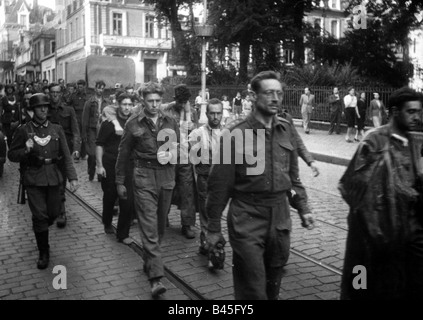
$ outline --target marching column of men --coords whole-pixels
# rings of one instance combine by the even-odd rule
[[[144,270],[150,282],[152,296],[156,298],[166,292],[161,246],[173,197],[178,193],[182,233],[188,240],[196,237],[193,230],[198,206],[200,226],[200,253],[207,254],[226,244],[221,225],[222,214],[228,204],[228,239],[233,251],[233,275],[235,299],[279,299],[284,265],[288,262],[292,228],[289,205],[297,209],[303,227],[314,228],[314,218],[308,203],[307,193],[299,178],[298,156],[303,158],[317,177],[319,171],[294,126],[290,115],[285,112],[280,113],[284,90],[276,72],[266,71],[258,74],[251,80],[249,96],[253,104],[253,112],[221,128],[223,105],[219,99],[209,99],[206,109],[207,123],[199,127],[198,114],[189,104],[190,92],[185,85],[175,86],[175,102],[162,104],[164,89],[157,83],[147,83],[139,90],[141,104],[134,109],[136,99],[130,87],[128,94],[123,91],[116,95],[116,104],[112,107],[103,97],[104,81],[97,81],[94,95],[90,98],[68,95],[64,103],[62,85],[50,84],[48,96],[42,93],[30,94],[22,89],[14,99],[12,90],[0,102],[0,115],[4,109],[12,110],[3,123],[12,130],[8,155],[10,160],[21,163],[39,256],[37,267],[44,270],[49,264],[49,227],[57,220],[59,227],[65,227],[64,192],[67,178],[72,192],[78,188],[78,180],[71,158],[80,159],[81,135],[88,154],[88,175],[91,182],[96,171],[103,189],[103,225],[106,233],[114,233],[111,225],[115,200],[119,198],[120,211],[116,236],[121,243],[130,244],[129,230],[133,212],[137,215],[143,247]],[[422,296],[422,272],[421,236],[422,170],[418,161],[422,151],[410,133],[421,122],[422,97],[410,89],[393,92],[389,105],[392,115],[390,124],[371,134],[361,144],[340,185],[343,196],[351,207],[350,226],[342,284],[342,299],[373,299],[387,293],[394,299]],[[374,277],[366,294],[358,293],[351,288],[354,260],[366,266]],[[371,218],[376,205],[371,200],[388,197],[388,193],[395,196],[381,204],[392,216],[378,216],[378,221]],[[379,183],[366,198],[356,188],[372,182]],[[391,235],[387,234],[385,219],[398,219],[390,228],[395,232]],[[5,140],[0,135],[0,165],[6,151]],[[395,286],[383,285],[383,277],[388,274],[395,280]],[[368,259],[368,252],[374,252],[380,260]],[[82,117],[79,123],[76,108]],[[357,219],[355,212],[364,218]],[[405,277],[405,283],[397,285]],[[331,130],[338,131],[334,124]]]

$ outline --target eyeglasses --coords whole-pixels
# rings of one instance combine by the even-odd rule
[[[135,104],[131,103],[121,103],[122,106],[132,106]]]
[[[260,93],[260,94],[264,94],[268,99],[274,98],[276,93],[276,95],[278,99],[282,99],[283,95],[283,92],[282,91],[278,91],[269,90],[261,92]]]
[[[50,94],[54,95],[58,95],[62,92],[58,91],[50,91]]]

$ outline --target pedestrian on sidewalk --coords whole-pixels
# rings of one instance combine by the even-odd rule
[[[135,208],[138,218],[143,248],[144,271],[146,272],[151,285],[151,291],[153,298],[157,297],[167,290],[160,280],[164,275],[164,270],[161,249],[161,242],[165,232],[167,215],[171,206],[172,193],[175,183],[175,169],[172,163],[176,163],[178,157],[176,147],[167,152],[160,149],[166,142],[158,140],[158,135],[164,132],[175,133],[169,137],[174,144],[180,141],[179,127],[174,119],[160,112],[160,107],[164,91],[162,86],[157,83],[147,83],[142,90],[142,94],[144,102],[144,111],[128,120],[119,147],[119,151],[116,164],[116,177],[117,191],[120,199],[127,199],[127,191],[125,184],[130,157],[134,157],[134,169],[133,173],[134,185],[134,196]]]
[[[343,108],[343,99],[340,98],[338,87],[334,87],[333,90],[333,94],[329,96],[328,101],[329,101],[330,111],[330,128],[328,133],[329,135],[333,133],[335,130],[336,134],[340,134],[340,127],[341,117],[342,117],[344,113]]]
[[[44,269],[48,267],[49,261],[49,228],[54,222],[61,210],[61,203],[60,186],[66,178],[70,181],[70,189],[73,193],[78,187],[78,180],[66,140],[65,134],[62,127],[47,120],[48,110],[51,106],[49,98],[44,94],[38,93],[31,96],[29,103],[29,109],[33,111],[34,115],[32,120],[18,128],[14,136],[8,155],[9,160],[13,162],[19,162],[24,169],[23,184],[27,192],[28,202],[32,215],[33,229],[39,251],[39,259],[37,263],[37,268]],[[64,158],[65,176],[59,168],[58,163],[60,158]]]
[[[199,160],[195,167],[195,171],[197,175],[196,183],[199,207],[199,213],[201,231],[200,236],[200,245],[199,252],[202,254],[207,254],[206,246],[207,218],[207,214],[205,208],[207,193],[207,181],[209,176],[209,172],[212,164],[213,146],[215,149],[218,142],[220,130],[222,129],[221,123],[223,110],[223,106],[221,101],[213,97],[207,104],[206,114],[208,122],[202,126],[192,131],[189,136],[189,141],[191,148],[198,150]]]
[[[357,98],[355,95],[355,91],[354,87],[349,87],[348,89],[348,93],[344,98],[345,113],[347,121],[347,127],[346,142],[351,143],[353,142],[352,137],[353,132],[355,125],[355,119],[360,117],[357,105]]]
[[[299,105],[300,105],[303,122],[303,127],[306,134],[310,134],[310,125],[311,117],[314,107],[315,101],[315,97],[314,95],[310,93],[310,90],[307,86],[304,90],[304,94],[302,94],[300,100]]]
[[[115,181],[115,167],[118,154],[118,149],[122,135],[117,133],[115,125],[110,121],[103,121],[100,127],[99,133],[96,142],[96,155],[97,173],[101,178],[101,185],[103,192],[103,209],[102,220],[106,234],[114,234],[112,224],[115,202],[118,197],[117,188]],[[119,214],[116,237],[118,241],[127,244],[133,243],[129,237],[129,233],[134,209],[133,200],[132,173],[133,164],[131,160],[127,170],[124,184],[127,191],[127,199],[119,199]],[[116,121],[119,121],[120,127],[124,127],[126,122],[130,116],[134,105],[134,96],[126,93],[122,93],[117,98],[118,107],[116,111]]]
[[[232,105],[232,111],[234,115],[235,120],[236,119],[240,118],[242,111],[242,101],[241,92],[237,92],[236,97],[233,98]]]
[[[278,299],[284,266],[288,259],[292,224],[290,216],[289,202],[287,194],[291,189],[295,190],[298,212],[307,226],[313,227],[313,216],[308,206],[305,190],[299,178],[297,147],[296,137],[292,130],[292,126],[288,121],[276,116],[283,96],[282,86],[278,75],[272,71],[265,71],[256,75],[251,82],[252,95],[255,103],[254,110],[247,118],[232,122],[227,129],[223,129],[220,147],[220,162],[213,164],[208,180],[208,193],[206,207],[208,218],[207,246],[209,251],[225,241],[221,229],[221,217],[230,198],[232,198],[227,216],[229,240],[233,251],[233,274],[235,299],[240,300],[253,299],[274,300]],[[244,150],[243,144],[236,143],[236,135],[245,140],[248,135],[254,139]],[[255,169],[250,160],[244,158],[258,155]],[[226,139],[230,142],[230,154],[222,141]],[[241,161],[234,161],[237,154],[242,154]]]
[[[226,124],[230,118],[231,114],[230,116],[231,108],[230,103],[228,100],[228,99],[227,95],[223,95],[222,98],[223,110],[222,121],[222,125],[226,125]]]
[[[364,130],[367,111],[366,103],[365,100],[366,96],[365,92],[360,92],[358,96],[359,98],[357,102],[357,106],[359,115],[356,120],[357,126],[357,128],[355,136],[354,141],[359,142],[359,136],[361,136],[361,140],[364,136]]]
[[[383,102],[383,101],[380,100],[380,96],[377,92],[373,93],[374,98],[370,103],[369,109],[368,118],[372,121],[375,128],[379,127],[383,124],[383,120],[387,118],[388,117],[388,113]]]
[[[394,91],[389,98],[388,106],[391,118],[388,124],[370,131],[360,144],[352,160],[340,181],[339,188],[343,197],[350,207],[348,219],[348,231],[341,287],[341,299],[368,300],[423,300],[423,221],[421,216],[423,205],[423,172],[420,164],[421,154],[421,144],[414,139],[410,132],[418,129],[421,124],[422,108],[422,96],[413,89],[406,87]]]

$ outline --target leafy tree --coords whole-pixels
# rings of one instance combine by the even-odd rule
[[[358,67],[361,74],[380,79],[394,86],[401,86],[407,83],[412,71],[412,66],[409,61],[408,48],[409,40],[408,36],[410,31],[421,26],[423,22],[416,19],[415,14],[423,11],[423,3],[419,0],[400,0],[394,1],[380,0],[378,1],[369,1],[366,6],[368,15],[367,24],[367,29],[359,29],[346,32],[345,38],[340,41],[340,47],[338,50],[338,61],[342,62],[346,60],[349,54],[351,63]],[[403,48],[403,61],[397,61],[395,54],[398,47]],[[362,1],[352,0],[347,10],[351,11],[354,6],[359,5]]]
[[[145,0],[145,3],[154,5],[161,23],[168,21],[174,38],[174,46],[171,55],[174,60],[173,63],[178,64],[185,65],[189,74],[197,74],[200,69],[201,44],[200,44],[193,31],[193,12],[192,7],[194,4],[199,2],[199,0]],[[182,8],[189,9],[190,16],[188,28],[183,28],[179,17],[179,13]]]

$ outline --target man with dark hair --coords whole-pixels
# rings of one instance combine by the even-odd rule
[[[79,127],[79,130],[82,137],[82,117],[84,106],[87,101],[89,97],[86,90],[86,81],[81,79],[77,81],[76,86],[75,92],[66,97],[66,103],[70,106],[74,108]],[[81,147],[81,153],[80,155],[83,160],[87,156],[86,147],[86,143],[82,140]],[[71,92],[71,89],[68,90]]]
[[[33,229],[39,251],[38,269],[44,269],[48,267],[49,261],[49,228],[53,223],[60,211],[61,203],[60,186],[67,177],[69,179],[71,192],[78,188],[77,177],[66,141],[65,134],[61,126],[51,123],[47,118],[50,101],[48,97],[40,92],[30,97],[29,108],[35,113],[32,120],[18,128],[11,145],[8,155],[10,161],[21,162],[21,167],[25,168],[23,183],[27,192],[28,201],[32,216]],[[65,169],[63,175],[57,164],[59,159],[63,159]]]
[[[312,110],[313,112],[315,102],[314,98],[315,98],[313,94],[310,93],[310,90],[307,86],[304,90],[304,94],[302,94],[300,100],[299,105],[300,105],[303,122],[303,127],[306,134],[309,134],[310,130],[310,125]]]
[[[191,227],[195,226],[196,214],[196,208],[195,185],[194,172],[193,167],[188,157],[189,153],[188,135],[198,126],[198,114],[195,109],[191,107],[189,100],[191,93],[185,84],[181,84],[174,87],[175,95],[175,101],[166,105],[162,105],[162,111],[174,119],[178,123],[181,134],[181,149],[180,158],[176,167],[176,184],[174,197],[174,201],[178,206],[180,210],[181,222],[181,232],[187,239],[191,239],[195,238],[195,234]]]
[[[101,114],[103,110],[109,103],[104,97],[103,94],[106,84],[101,80],[95,83],[95,94],[87,100],[84,106],[82,117],[82,124],[81,135],[83,143],[85,143],[86,151],[88,155],[87,164],[88,162],[88,169],[89,181],[92,181],[94,179],[96,163],[95,153],[96,147],[95,143],[97,136],[98,131],[101,124]]]
[[[143,246],[144,273],[146,272],[151,285],[151,292],[154,299],[167,290],[160,280],[164,275],[164,269],[161,251],[161,242],[165,231],[166,219],[171,203],[172,191],[175,185],[175,171],[173,163],[177,160],[177,148],[165,148],[164,134],[168,133],[169,143],[179,143],[179,129],[174,119],[161,113],[160,108],[163,92],[162,86],[157,83],[148,83],[141,89],[145,105],[143,112],[130,118],[126,124],[119,148],[119,152],[116,164],[116,180],[118,196],[122,199],[126,199],[127,191],[124,184],[130,159],[133,155],[134,165],[134,198],[135,208],[138,218]]]
[[[225,241],[221,232],[221,220],[222,214],[230,198],[232,198],[227,217],[229,241],[233,250],[233,272],[235,299],[278,299],[284,266],[289,256],[291,224],[288,194],[292,189],[296,194],[292,198],[305,227],[312,228],[314,220],[307,203],[307,196],[299,177],[297,146],[297,140],[291,123],[283,118],[276,116],[283,97],[282,85],[277,74],[272,71],[264,71],[255,76],[251,82],[251,97],[255,104],[254,111],[245,119],[239,119],[231,123],[228,128],[222,131],[219,157],[214,158],[208,181],[208,193],[206,205],[208,220],[207,246],[209,251]],[[230,143],[230,153],[225,146]]]
[[[118,196],[115,181],[115,167],[118,154],[118,149],[122,134],[118,134],[115,125],[110,121],[103,121],[100,127],[99,133],[96,142],[96,156],[97,172],[101,177],[101,185],[103,192],[103,209],[102,220],[106,234],[114,233],[112,225],[114,206]],[[133,210],[132,171],[133,165],[126,166],[127,172],[124,184],[127,190],[127,200],[119,199],[119,206],[120,209],[117,230],[117,240],[125,244],[129,244],[133,241],[129,238],[129,232]],[[122,94],[117,98],[116,119],[122,128],[130,116],[134,105],[133,97],[127,94]]]
[[[334,87],[333,90],[333,94],[329,96],[328,100],[330,108],[330,128],[328,134],[331,135],[335,130],[336,134],[340,134],[341,133],[340,128],[341,117],[343,113],[343,99],[340,97],[338,87]]]
[[[49,85],[50,91],[50,95],[51,107],[48,113],[48,120],[53,123],[59,125],[63,128],[70,154],[75,158],[79,158],[81,139],[77,121],[74,109],[66,105],[62,100],[62,87],[57,84],[53,83]],[[65,206],[65,195],[66,181],[64,180],[61,186],[61,193],[62,205],[60,214],[57,220],[57,226],[60,228],[65,228],[67,221]],[[65,172],[65,164],[62,160],[58,161],[58,166],[63,175]]]
[[[388,104],[391,116],[388,124],[369,131],[360,144],[346,171],[340,181],[339,188],[343,197],[350,207],[348,222],[349,229],[347,239],[341,289],[341,299],[418,299],[423,300],[423,220],[421,215],[423,206],[421,155],[421,133],[412,133],[421,126],[422,108],[422,96],[411,88],[406,87],[397,90],[391,94]]]

